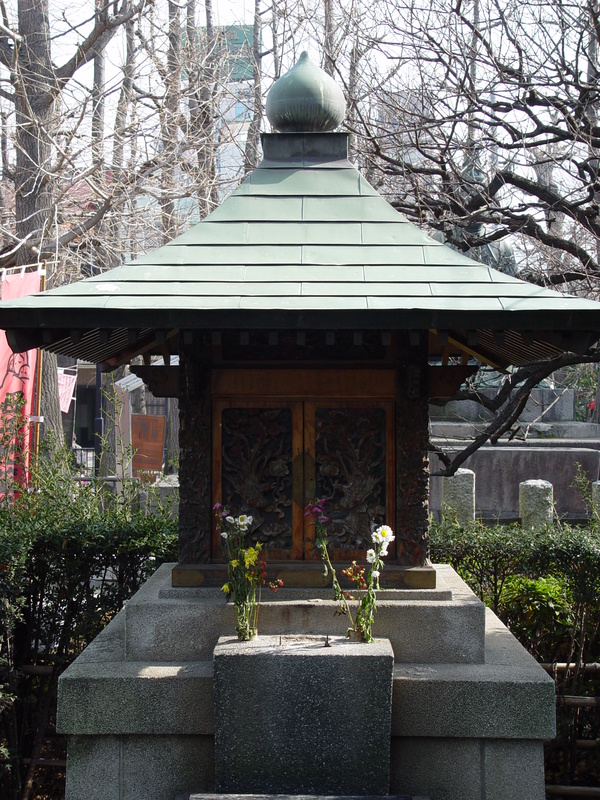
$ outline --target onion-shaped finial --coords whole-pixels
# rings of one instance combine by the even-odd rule
[[[267,97],[266,104],[267,118],[275,130],[282,132],[324,132],[334,130],[344,120],[346,105],[343,92],[333,79],[308,57],[308,52],[304,51],[294,66],[274,83]]]

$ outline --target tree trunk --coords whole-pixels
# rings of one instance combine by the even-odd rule
[[[212,0],[205,0],[205,46],[202,75],[199,74],[198,79],[201,83],[196,92],[197,99],[190,123],[192,135],[197,144],[199,173],[204,178],[199,186],[199,206],[200,216],[203,217],[210,213],[217,201],[216,182],[215,123],[215,98],[217,90],[215,78],[217,57],[217,43],[213,20]]]
[[[18,0],[19,32],[23,39],[18,52],[19,65],[15,82],[16,142],[15,187],[15,225],[17,236],[23,240],[35,231],[47,227],[51,215],[52,199],[50,134],[53,122],[54,108],[50,93],[54,80],[50,52],[50,37],[47,0]],[[65,444],[59,400],[56,355],[44,352],[41,375],[41,410],[44,420],[40,433],[44,438],[51,430],[57,447]],[[36,263],[37,257],[24,247],[18,254],[18,265]]]
[[[52,198],[51,177],[52,173],[50,135],[53,122],[54,105],[50,94],[54,81],[50,51],[50,35],[48,13],[48,0],[18,0],[19,33],[22,37],[22,42],[18,49],[18,66],[15,83],[16,142],[15,189],[16,234],[22,241],[35,231],[46,227],[51,216]],[[19,252],[18,265],[30,264],[35,258],[26,247]]]
[[[262,95],[261,84],[262,72],[261,33],[262,23],[260,10],[261,0],[255,0],[253,32],[253,108],[252,119],[248,131],[245,148],[244,159],[244,169],[245,175],[257,166],[259,159],[259,147],[260,129],[262,117]]]
[[[44,352],[42,357],[41,384],[41,414],[44,418],[44,422],[41,426],[40,432],[42,441],[50,435],[53,444],[57,449],[65,445],[58,386],[58,377],[57,358],[55,354],[50,352]]]
[[[333,76],[335,69],[334,38],[335,30],[333,16],[333,5],[332,0],[324,0],[324,59],[323,68],[328,75]]]

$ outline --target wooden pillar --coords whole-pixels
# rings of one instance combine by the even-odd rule
[[[210,379],[210,363],[196,360],[182,348],[179,373],[180,377],[180,501],[179,524],[179,560],[182,565],[206,563],[211,555],[212,517],[212,495],[211,480],[212,458],[212,425]]]
[[[428,428],[429,424],[427,378],[428,353],[427,348],[427,331],[421,331],[418,338],[412,333],[412,344],[408,334],[399,334],[398,339],[398,387],[396,409],[396,528],[398,564],[407,567],[424,567],[429,555],[429,489]]]

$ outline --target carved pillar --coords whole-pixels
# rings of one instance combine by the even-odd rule
[[[182,349],[180,364],[180,501],[179,524],[179,564],[198,564],[207,562],[211,556],[212,506],[211,474],[212,470],[212,428],[210,370],[208,362],[200,363]]]
[[[410,344],[408,334],[400,334],[398,338],[398,387],[396,409],[396,528],[398,564],[408,567],[423,567],[429,554],[429,485],[428,428],[429,422],[427,380],[428,351],[427,332],[422,330],[417,344],[413,333],[413,344]]]

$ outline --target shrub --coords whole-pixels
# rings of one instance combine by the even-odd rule
[[[478,521],[462,526],[455,520],[447,520],[440,523],[432,523],[430,536],[432,560],[450,563],[470,586],[479,597],[497,613],[505,581],[511,575],[523,573],[530,556],[530,536],[525,534],[518,525],[498,525],[489,527]]]
[[[549,663],[567,658],[573,623],[572,603],[564,580],[552,576],[535,579],[517,575],[508,577],[505,582],[499,607],[499,616],[512,632],[539,661]]]
[[[0,503],[0,592],[1,626],[0,657],[0,796],[8,800],[26,795],[34,774],[23,768],[23,758],[35,760],[47,743],[44,738],[53,725],[57,677],[109,621],[161,562],[176,559],[177,521],[170,509],[153,502],[153,515],[146,515],[137,501],[138,483],[127,479],[117,491],[107,487],[103,481],[84,481],[74,472],[70,453],[48,448],[33,467],[26,487],[14,474]],[[64,757],[62,751],[49,756]]]
[[[461,526],[454,520],[431,525],[431,548],[432,560],[450,562],[476,593],[502,617],[516,636],[534,655],[550,661],[559,656],[576,667],[559,684],[559,689],[577,693],[584,684],[583,664],[599,658],[598,634],[600,630],[600,523],[595,519],[584,527],[574,527],[559,521],[535,532],[522,530],[518,525],[499,525],[488,527],[479,522]]]

